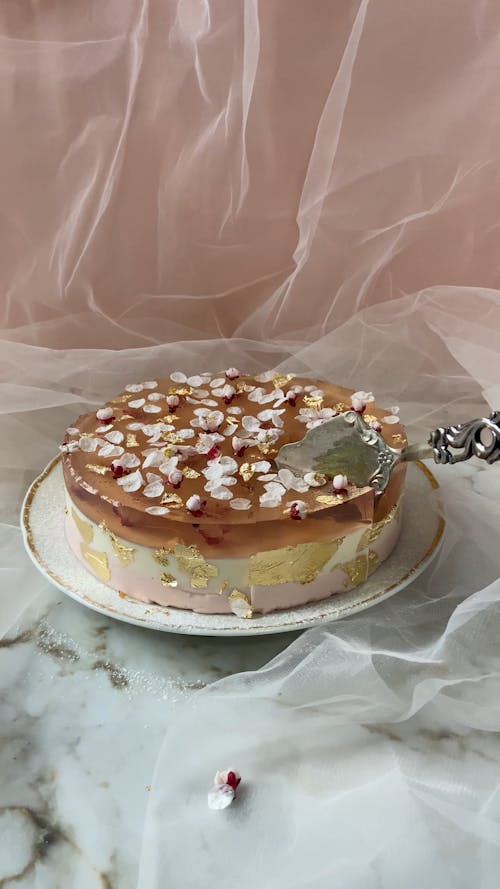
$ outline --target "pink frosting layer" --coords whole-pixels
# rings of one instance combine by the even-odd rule
[[[231,607],[226,595],[205,591],[196,592],[163,585],[160,580],[141,573],[133,566],[124,566],[118,561],[113,560],[109,566],[110,572],[108,586],[132,598],[149,603],[192,610],[199,613],[231,613]],[[330,573],[319,576],[308,584],[288,583],[270,586],[255,586],[241,589],[248,597],[254,611],[264,613],[295,607],[327,598],[339,593],[345,592],[354,586],[347,577],[345,572],[337,568]],[[400,525],[399,521],[394,521],[384,531],[380,538],[369,547],[378,554],[379,564],[389,556],[398,540]],[[83,561],[80,546],[81,540],[72,522],[66,520],[66,534],[69,545],[79,561]],[[95,573],[85,561],[85,568]]]

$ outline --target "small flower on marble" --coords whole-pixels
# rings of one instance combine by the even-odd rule
[[[347,491],[348,481],[347,477],[343,474],[338,474],[334,476],[332,484],[333,490],[335,493],[339,493]]]
[[[289,514],[291,519],[296,520],[300,520],[305,519],[308,513],[308,509],[307,505],[304,501],[298,500],[292,502],[289,507]]]
[[[236,769],[231,769],[216,772],[213,785],[208,794],[208,805],[211,810],[221,810],[226,808],[231,804],[235,797],[237,788],[241,782],[241,778]]]

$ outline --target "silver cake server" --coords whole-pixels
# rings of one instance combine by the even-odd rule
[[[352,484],[360,487],[372,486],[377,494],[382,494],[387,486],[393,469],[397,464],[432,457],[436,463],[441,464],[461,462],[475,456],[491,464],[500,459],[500,411],[492,413],[489,417],[474,420],[448,427],[440,427],[431,432],[427,443],[412,444],[400,450],[394,449],[387,444],[379,432],[367,425],[362,416],[354,411],[347,411],[308,431],[302,441],[282,446],[275,459],[279,469],[286,468],[300,475],[311,471],[331,477],[337,474],[344,474]]]

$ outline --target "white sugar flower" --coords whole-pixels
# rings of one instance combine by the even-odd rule
[[[230,500],[233,496],[232,492],[226,487],[222,485],[212,488],[210,491],[211,496],[216,499],[223,500]]]
[[[115,430],[110,432],[105,435],[106,440],[114,444],[119,444],[123,441],[124,437],[123,433],[119,430]]]
[[[167,476],[178,468],[179,456],[175,455],[167,459],[166,460],[162,453],[162,461],[159,465],[159,469],[161,473]]]
[[[90,453],[94,452],[97,448],[98,444],[103,441],[93,436],[83,436],[79,439],[78,446],[83,452]]]
[[[394,406],[389,409],[390,410],[390,414],[382,418],[382,422],[388,424],[396,424],[400,422],[400,420],[398,416],[399,412],[399,407]]]
[[[143,385],[141,384],[128,384],[124,387],[127,392],[136,393],[143,391]]]
[[[174,468],[168,473],[167,477],[168,483],[174,487],[174,488],[178,488],[182,482],[184,477],[182,471],[176,468]]]
[[[139,490],[144,484],[144,479],[140,471],[136,469],[136,471],[117,479],[117,484],[121,486],[126,493],[132,493]]]
[[[173,411],[178,407],[180,403],[180,399],[178,395],[168,395],[166,398],[166,402],[170,410]]]
[[[237,406],[230,406],[229,408],[228,406],[226,413],[234,415],[239,415],[243,412],[241,407]]]
[[[299,394],[301,394],[304,390],[302,386],[297,385],[290,388],[287,392],[283,392],[283,390],[279,390],[281,394],[272,407],[279,408],[283,403],[288,403],[292,406],[295,406],[296,400]]]
[[[199,495],[193,494],[186,502],[186,509],[193,514],[197,515],[201,513],[203,509],[203,503]]]
[[[277,372],[274,370],[269,370],[255,376],[255,380],[259,382],[266,383],[272,381],[275,376]]]
[[[218,402],[212,399],[208,398],[203,398],[199,399],[188,396],[186,396],[186,402],[197,405],[204,405],[208,407],[217,407]]]
[[[348,482],[347,476],[343,474],[338,474],[334,476],[332,483],[333,491],[339,493],[343,491],[347,490]]]
[[[164,485],[161,477],[153,473],[147,473],[146,478],[148,483],[144,489],[144,496],[151,498],[156,498],[162,496],[164,492]]]
[[[261,429],[261,425],[259,421],[256,417],[247,415],[243,417],[242,421],[242,425],[245,431],[252,433],[258,433]]]
[[[169,507],[161,506],[149,506],[151,507],[146,507],[145,512],[152,515],[164,515],[170,512]]]
[[[113,428],[113,423],[111,423],[104,426],[97,427],[95,431],[98,433],[103,434],[112,430]]]
[[[219,411],[211,411],[206,408],[199,408],[194,411],[195,416],[193,420],[189,421],[191,426],[200,428],[206,432],[215,432],[224,421],[224,414]]]
[[[274,401],[279,400],[284,394],[282,389],[275,389],[267,393],[262,387],[257,387],[248,394],[248,399],[253,402],[256,402],[260,404],[265,404]]]
[[[153,389],[157,387],[159,382],[155,381],[146,381],[142,383],[143,390],[144,389]]]
[[[309,472],[304,475],[304,481],[311,487],[316,487],[323,486],[327,480],[325,476],[319,473],[313,472]]]
[[[251,500],[244,498],[233,498],[229,504],[232,509],[239,510],[247,510],[251,508]]]
[[[297,520],[301,520],[305,519],[308,513],[308,506],[304,501],[300,500],[296,500],[288,503],[290,518]]]
[[[110,407],[103,407],[96,412],[97,419],[102,420],[108,420],[114,418],[114,410]]]
[[[319,409],[311,408],[300,408],[299,414],[295,419],[302,423],[305,423],[308,429],[311,429],[322,424],[336,415],[336,411],[331,408],[323,408]]]
[[[126,452],[120,457],[113,461],[113,467],[120,466],[126,469],[130,469],[138,467],[140,464],[140,459],[134,454]]]
[[[131,401],[127,403],[127,406],[133,409],[138,409],[142,407],[146,403],[144,398],[140,398]]]
[[[148,401],[156,402],[161,400],[165,398],[164,394],[160,392],[153,392],[147,396]]]
[[[170,375],[170,379],[175,383],[186,384],[192,387],[196,388],[203,385],[205,381],[203,377],[199,375],[196,375],[188,377],[182,372],[175,372]]]
[[[285,409],[278,410],[274,409],[267,409],[261,412],[256,416],[263,422],[272,422],[273,426],[281,428],[284,425],[281,416],[285,411]]]
[[[158,448],[152,448],[144,451],[141,453],[146,456],[142,464],[144,469],[152,467],[160,467],[165,460],[165,456],[162,450]]]
[[[217,377],[219,378],[214,378],[210,383],[210,387],[213,389],[218,388],[224,385],[226,381],[224,377]]]
[[[74,440],[64,444],[59,445],[59,450],[64,453],[70,453],[74,452],[79,449],[78,441]]]
[[[224,441],[224,437],[218,433],[200,433],[196,445],[196,452],[203,454],[207,454],[217,443]]]
[[[162,409],[159,405],[151,403],[148,403],[144,405],[144,412],[149,413],[160,413]]]
[[[373,393],[360,390],[351,395],[351,405],[353,409],[357,412],[362,413],[366,407],[367,404],[375,401]]]
[[[228,379],[232,380],[238,378],[240,374],[238,370],[234,367],[230,367],[225,371],[225,375]]]
[[[113,457],[111,458],[120,457],[124,454],[124,448],[118,445],[114,445],[110,443],[105,443],[98,452],[98,456],[103,457]]]
[[[236,395],[236,391],[234,387],[227,383],[221,387],[213,388],[212,393],[214,396],[223,398],[226,403],[229,405]]]
[[[265,444],[275,444],[281,434],[280,430],[275,428],[269,429],[261,429],[257,434],[257,442]]]

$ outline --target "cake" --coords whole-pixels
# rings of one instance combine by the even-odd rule
[[[72,551],[91,573],[121,594],[155,604],[209,613],[233,613],[241,617],[293,607],[342,593],[363,582],[391,552],[397,541],[405,473],[404,463],[396,467],[385,493],[376,497],[371,487],[355,487],[346,476],[326,477],[311,471],[299,477],[286,469],[277,470],[274,459],[282,445],[301,440],[308,430],[341,412],[354,409],[394,447],[401,448],[407,442],[395,410],[380,410],[370,393],[349,390],[326,382],[268,372],[254,377],[231,368],[219,374],[202,373],[190,376],[175,371],[168,378],[131,384],[95,412],[84,414],[67,431],[61,448],[66,500],[65,532]]]

